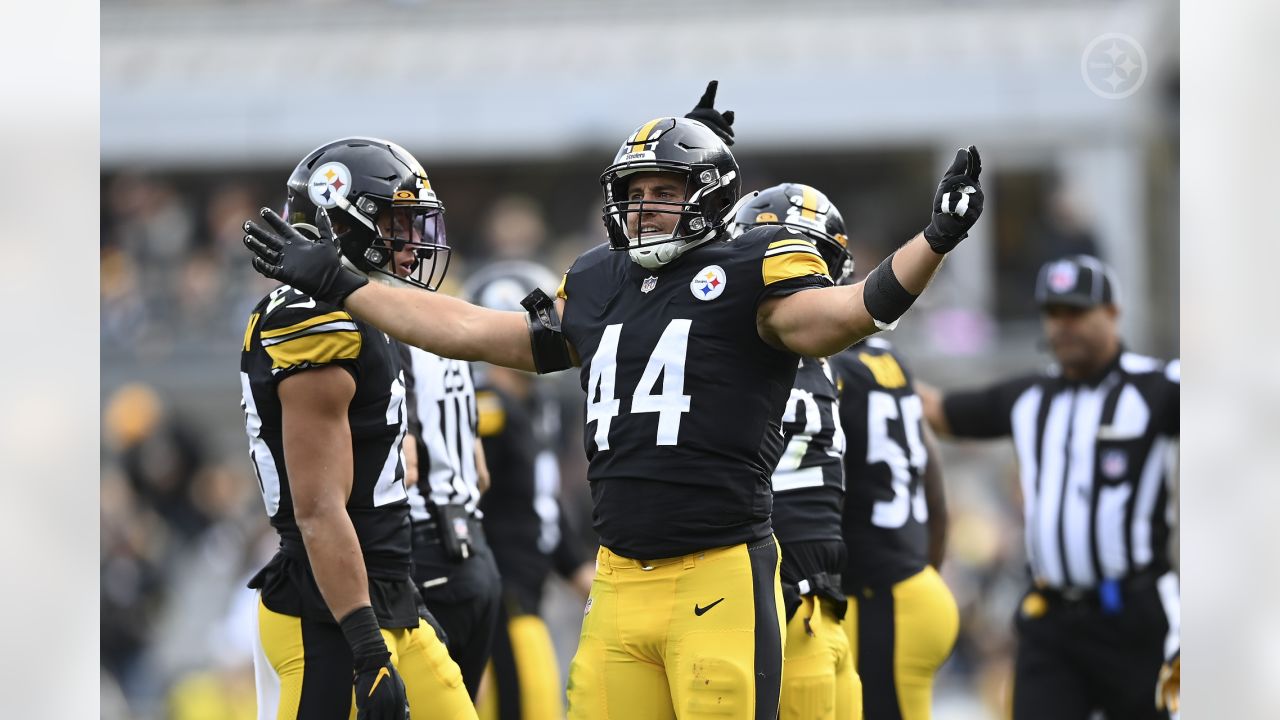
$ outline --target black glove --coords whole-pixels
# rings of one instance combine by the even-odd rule
[[[735,118],[733,110],[722,112],[715,110],[713,106],[718,86],[718,80],[713,80],[708,83],[707,88],[694,109],[685,115],[686,118],[696,120],[704,124],[722,139],[728,147],[734,144],[732,125]]]
[[[409,720],[409,709],[405,686],[401,677],[390,661],[389,651],[381,663],[371,660],[362,667],[358,659],[354,685],[357,720]]]
[[[367,283],[368,278],[342,266],[338,250],[332,239],[332,228],[320,228],[321,241],[311,241],[269,208],[262,208],[260,213],[269,228],[264,228],[251,221],[246,221],[244,243],[255,254],[252,263],[255,270],[267,277],[279,280],[322,301],[340,306],[347,296]]]
[[[409,708],[405,686],[398,672],[391,662],[391,655],[380,632],[376,616],[371,607],[365,606],[350,613],[340,621],[340,627],[352,650],[354,661],[354,691],[357,710],[357,720],[409,720]]]
[[[981,214],[984,197],[979,181],[981,169],[981,159],[975,146],[958,149],[955,159],[944,175],[938,186],[933,202],[931,223],[922,231],[934,252],[945,255],[964,239]]]

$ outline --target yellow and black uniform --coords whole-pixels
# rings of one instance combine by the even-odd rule
[[[281,406],[277,384],[294,373],[334,365],[347,369],[357,382],[348,412],[353,460],[353,482],[347,510],[359,541],[368,576],[370,600],[394,663],[404,680],[413,712],[432,717],[473,717],[459,671],[431,628],[418,618],[418,596],[410,576],[410,528],[400,445],[405,431],[404,388],[396,350],[383,333],[339,309],[283,285],[256,305],[245,330],[240,373],[251,456],[270,522],[280,536],[280,550],[248,584],[260,592],[255,670],[257,674],[260,718],[354,718],[352,653],[317,586],[295,517],[282,438]]]
[[[930,717],[933,676],[952,651],[960,623],[955,599],[936,571],[928,563],[928,515],[922,477],[929,456],[922,438],[923,407],[904,364],[887,341],[871,337],[832,358],[840,382],[840,415],[848,442],[845,458],[847,496],[844,511],[844,537],[850,552],[842,580],[851,615],[846,625],[862,683],[865,715],[869,718],[919,720]]]
[[[845,616],[846,602],[840,586],[840,575],[846,559],[841,523],[844,488],[842,458],[845,442],[837,408],[836,387],[827,361],[803,357],[781,421],[786,446],[772,477],[774,497],[773,528],[783,553],[781,576],[787,622],[780,716],[781,720],[822,719],[848,720],[862,717],[861,691],[846,633],[840,625]]]
[[[494,694],[477,702],[480,717],[507,720],[561,720],[564,716],[563,684],[550,634],[539,614],[544,582],[553,569],[569,578],[585,561],[560,505],[560,472],[554,448],[560,436],[560,407],[557,399],[542,391],[543,386],[532,385],[526,398],[485,383],[483,372],[477,374],[477,402],[480,434],[491,479],[490,489],[480,499],[484,527],[502,578],[502,600],[491,660]]]
[[[765,299],[832,284],[814,246],[777,226],[753,229],[730,243],[714,240],[652,272],[602,245],[580,256],[569,270],[558,294],[565,299],[562,328],[581,359],[581,384],[587,394],[584,433],[595,528],[603,544],[578,650],[569,674],[570,717],[692,718],[721,712],[738,718],[775,716],[781,672],[782,626],[777,546],[772,537],[770,479],[782,449],[780,419],[795,376],[799,356],[770,346],[758,336],[757,307]]]

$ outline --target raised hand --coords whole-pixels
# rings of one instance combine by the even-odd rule
[[[979,180],[981,169],[981,159],[976,147],[972,145],[967,148],[959,148],[953,162],[944,175],[938,186],[932,206],[932,220],[923,233],[933,250],[941,255],[948,252],[967,236],[968,232],[977,221],[982,212],[984,196]]]
[[[255,254],[252,263],[255,270],[267,277],[279,280],[313,296],[319,300],[340,306],[347,296],[367,283],[368,278],[343,266],[338,249],[332,239],[331,227],[321,229],[319,242],[309,239],[269,208],[262,208],[260,214],[267,228],[248,220],[244,224],[244,245]]]
[[[735,118],[733,111],[718,111],[713,108],[718,85],[718,80],[711,80],[704,93],[693,110],[684,116],[701,122],[718,135],[730,147],[734,142],[732,125]]]

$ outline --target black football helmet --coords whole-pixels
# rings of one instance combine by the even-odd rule
[[[702,123],[685,118],[661,117],[645,123],[628,137],[600,179],[604,194],[603,218],[612,250],[627,250],[635,262],[649,269],[656,269],[713,238],[724,229],[732,209],[739,199],[741,184],[737,162],[723,141]],[[675,172],[685,178],[685,193],[683,202],[663,202],[628,199],[630,176],[643,172]],[[641,212],[679,215],[678,223],[670,234],[630,237],[627,217]]]
[[[851,278],[853,273],[853,261],[849,252],[845,224],[840,213],[824,194],[812,187],[797,183],[783,183],[764,190],[738,208],[733,221],[735,237],[757,225],[782,225],[802,235],[813,242],[826,264],[833,280],[838,284]]]
[[[469,277],[462,287],[461,296],[471,303],[496,310],[526,312],[520,303],[532,290],[541,289],[553,297],[558,285],[558,279],[546,268],[534,262],[526,260],[502,260],[483,266]]]
[[[445,233],[444,207],[432,188],[423,167],[407,150],[393,143],[375,138],[349,137],[329,142],[310,152],[297,166],[288,180],[288,195],[284,216],[289,223],[331,228],[345,265],[388,284],[402,283],[436,291],[448,270],[450,252]],[[396,257],[406,249],[413,250],[412,258]]]

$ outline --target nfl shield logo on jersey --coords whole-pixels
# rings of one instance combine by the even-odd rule
[[[657,276],[651,276],[644,279],[640,288],[642,293],[648,293],[656,287],[657,280]]]
[[[710,265],[699,271],[694,277],[690,284],[690,288],[693,296],[701,300],[710,301],[720,296],[723,292],[727,283],[727,278],[723,269],[717,265]]]
[[[1127,456],[1124,450],[1116,449],[1110,449],[1103,453],[1101,461],[1101,469],[1105,477],[1109,479],[1117,479],[1124,475],[1127,469]]]

